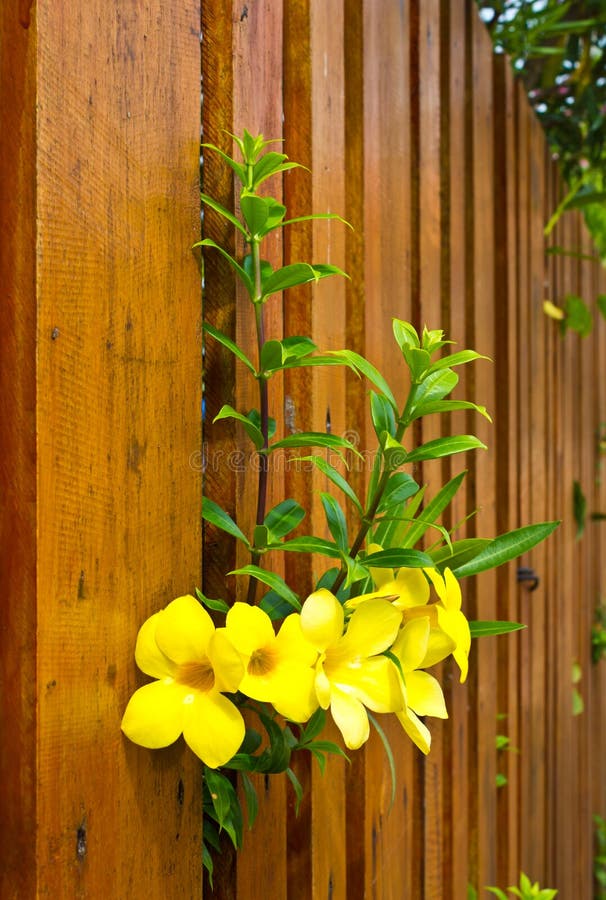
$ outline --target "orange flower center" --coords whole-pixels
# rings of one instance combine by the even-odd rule
[[[274,648],[270,647],[263,647],[252,652],[247,668],[248,674],[252,676],[262,676],[266,675],[276,667],[277,661],[277,654]]]
[[[175,679],[179,683],[197,691],[206,692],[211,691],[215,684],[215,674],[211,663],[207,657],[200,661],[187,662],[179,665]]]

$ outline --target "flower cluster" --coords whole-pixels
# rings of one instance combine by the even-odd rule
[[[448,568],[443,576],[436,570],[402,569],[396,574],[375,570],[376,591],[341,603],[331,591],[320,587],[305,600],[301,612],[287,616],[276,635],[270,618],[261,608],[238,602],[228,610],[223,627],[216,628],[207,610],[191,595],[179,597],[142,624],[134,651],[139,669],[157,680],[138,689],[131,698],[122,721],[123,732],[133,741],[150,749],[168,746],[182,734],[190,748],[211,768],[223,766],[238,752],[246,731],[240,708],[245,698],[268,703],[284,718],[297,723],[307,722],[319,706],[329,710],[349,749],[359,748],[370,736],[367,709],[379,713],[395,713],[410,738],[427,754],[431,735],[418,716],[447,717],[441,685],[425,670],[452,653],[465,679],[470,642],[469,626],[461,610],[461,588]],[[436,590],[437,601],[430,602],[430,581]]]

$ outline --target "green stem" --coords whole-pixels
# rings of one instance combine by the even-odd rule
[[[252,256],[255,293],[254,305],[258,352],[259,368],[260,424],[263,437],[263,446],[261,451],[258,455],[259,461],[259,472],[257,498],[256,525],[262,525],[265,518],[266,510],[268,483],[268,472],[269,460],[266,451],[269,445],[269,411],[267,379],[261,371],[261,353],[265,341],[263,313],[260,255],[260,249],[258,241],[252,241]],[[257,581],[251,575],[248,586],[247,601],[251,605],[255,603],[257,586]],[[260,552],[253,549],[251,556],[251,565],[258,565],[261,556]]]
[[[392,470],[385,468],[381,474],[373,495],[369,500],[369,504],[362,517],[361,524],[348,554],[351,559],[355,559],[363,545],[369,530],[372,526]],[[394,439],[400,444],[410,423],[410,414],[417,390],[417,384],[412,384],[404,409],[398,421],[398,427]],[[343,566],[336,578],[331,590],[335,594],[344,582],[347,570]]]

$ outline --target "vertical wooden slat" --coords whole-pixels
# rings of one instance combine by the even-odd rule
[[[465,74],[466,18],[469,13],[464,4],[449,0],[442,15],[443,75],[442,83],[447,85],[447,95],[442,100],[444,150],[443,161],[448,177],[447,195],[443,197],[444,229],[443,240],[448,255],[442,259],[445,327],[448,338],[457,342],[457,350],[466,345],[466,247],[467,185],[464,173],[471,170],[468,158],[469,141],[466,126],[466,85]],[[468,812],[468,782],[470,774],[467,764],[468,744],[468,684],[460,685],[456,667],[451,664],[445,678],[444,688],[449,717],[444,754],[450,761],[445,782],[444,812],[446,821],[443,826],[450,831],[445,857],[446,864],[444,897],[456,900],[469,881],[468,868],[469,817]],[[465,484],[453,500],[450,516],[451,528],[463,521],[467,514]],[[456,433],[463,433],[466,429],[465,413],[449,415],[446,425]],[[467,397],[467,366],[459,368],[459,396]],[[452,461],[451,475],[467,464]],[[460,528],[452,536],[457,539],[462,538],[465,530]]]
[[[493,88],[494,104],[495,199],[494,212],[495,236],[495,328],[500,347],[494,362],[497,384],[494,439],[497,464],[497,532],[501,534],[518,525],[517,434],[517,357],[519,349],[516,337],[517,321],[516,294],[516,196],[514,98],[513,80],[508,60],[495,55]],[[497,827],[500,838],[497,844],[498,884],[513,884],[518,874],[517,850],[518,826],[517,820],[518,756],[517,702],[518,639],[515,634],[497,641],[498,692],[497,697],[497,731],[508,738],[510,748],[497,753],[497,773],[506,777],[506,783],[499,788],[497,795]],[[497,570],[497,617],[501,620],[518,621],[516,574],[514,564]]]
[[[495,332],[494,287],[494,213],[492,122],[492,70],[490,65],[489,38],[480,20],[473,15],[471,26],[471,85],[473,160],[473,268],[470,274],[472,290],[468,324],[468,345],[494,359],[498,348]],[[476,857],[475,861],[479,885],[494,883],[496,872],[496,849],[493,839],[496,821],[496,759],[495,748],[496,726],[496,660],[490,640],[479,641],[472,656],[472,678],[470,687],[475,708],[474,733],[470,766],[477,766],[477,781],[470,793],[471,815],[475,831]],[[470,423],[474,433],[489,447],[488,451],[474,455],[470,473],[472,508],[480,507],[479,522],[474,524],[478,534],[496,534],[495,457],[493,432],[486,420],[475,417]],[[491,571],[478,577],[473,586],[475,606],[471,611],[477,619],[496,619],[496,575]],[[491,409],[495,408],[494,370],[485,376],[480,374],[478,365],[468,377],[473,399]]]
[[[392,318],[411,319],[411,269],[413,262],[411,223],[410,73],[409,66],[410,28],[408,4],[366,2],[364,7],[364,117],[365,355],[380,369],[403,403],[407,383],[400,352],[393,338]],[[381,719],[395,756],[398,773],[397,802],[390,811],[390,787],[385,771],[384,750],[374,735],[365,752],[366,863],[364,886],[352,884],[353,896],[373,896],[391,898],[421,895],[422,822],[417,774],[417,753],[397,722]],[[367,424],[366,447],[376,446],[373,429]]]
[[[0,718],[5,725],[0,746],[0,893],[9,900],[34,896],[36,883],[36,738],[36,569],[36,378],[35,355],[36,329],[36,143],[37,35],[35,9],[31,14],[15,3],[4,3],[0,12],[0,274],[3,290],[0,356],[2,363],[2,379],[0,427],[0,487],[1,499],[0,583],[4,600],[0,607]]]
[[[200,473],[190,461],[200,450],[200,279],[191,246],[199,235],[199,4],[192,2],[178,7],[160,0],[141,6],[102,2],[72,3],[68,15],[62,4],[38,3],[37,102],[37,242],[38,642],[37,653],[38,725],[38,892],[55,897],[121,895],[173,898],[200,895],[200,764],[182,743],[153,754],[122,739],[118,726],[128,697],[146,679],[137,672],[132,653],[138,628],[147,616],[201,581]],[[131,835],[127,854],[116,835]]]

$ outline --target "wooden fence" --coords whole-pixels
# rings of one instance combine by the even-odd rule
[[[602,523],[591,523],[576,541],[572,482],[581,483],[591,511],[606,509],[598,435],[606,416],[605,324],[597,319],[591,337],[562,336],[541,305],[577,292],[593,305],[606,280],[597,263],[547,252],[542,227],[563,193],[541,131],[502,57],[495,59],[472,0],[202,0],[36,0],[7,0],[0,11],[0,177],[3,394],[0,419],[2,502],[0,638],[0,896],[5,900],[40,897],[166,900],[212,896],[201,875],[200,767],[181,742],[164,752],[148,752],[124,741],[118,728],[127,697],[142,680],[133,661],[134,637],[145,616],[202,581],[210,595],[233,591],[234,547],[209,532],[203,549],[200,507],[203,455],[206,461],[206,492],[248,523],[252,515],[249,469],[228,457],[235,435],[227,424],[201,429],[201,306],[199,264],[189,248],[199,236],[200,64],[203,77],[203,139],[228,147],[224,129],[284,137],[286,153],[310,168],[285,175],[282,192],[291,214],[330,210],[345,215],[355,231],[327,221],[293,229],[272,249],[276,260],[314,259],[344,266],[352,280],[300,289],[272,311],[270,333],[310,334],[322,348],[349,347],[365,354],[395,383],[401,370],[390,337],[392,316],[445,329],[452,338],[493,358],[463,375],[461,392],[490,408],[496,424],[464,418],[423,425],[424,440],[451,428],[478,433],[490,450],[419,472],[432,485],[467,466],[467,490],[451,521],[480,506],[466,533],[487,536],[534,521],[562,518],[557,535],[518,564],[535,569],[538,589],[516,584],[516,563],[464,585],[466,611],[471,618],[513,618],[529,625],[525,632],[475,644],[469,682],[462,687],[444,665],[449,721],[432,723],[433,749],[426,760],[395,727],[389,730],[399,773],[396,805],[389,811],[389,778],[380,741],[373,739],[349,764],[332,760],[325,778],[305,760],[296,766],[308,794],[297,819],[285,778],[260,779],[261,812],[238,860],[226,851],[214,877],[216,898],[466,900],[467,885],[512,884],[522,869],[569,900],[591,899],[592,813],[606,814],[606,662],[591,666],[590,631],[595,607],[604,595]],[[289,376],[272,400],[285,408],[287,427],[347,432],[371,447],[364,391],[356,380],[314,369],[309,377]],[[222,260],[207,258],[204,316],[243,341],[252,331]],[[225,401],[247,409],[251,389],[216,344],[206,349],[207,423]],[[547,243],[590,254],[591,245],[577,215],[567,213]],[[205,192],[230,203],[230,177],[209,154],[203,165]],[[322,485],[300,473],[284,473],[286,490],[303,501]],[[584,713],[572,716],[572,664],[579,663]],[[312,585],[312,569],[289,561],[284,575],[299,586]],[[233,240],[209,211],[203,227],[215,239]],[[518,752],[497,752],[496,734],[505,734]]]

